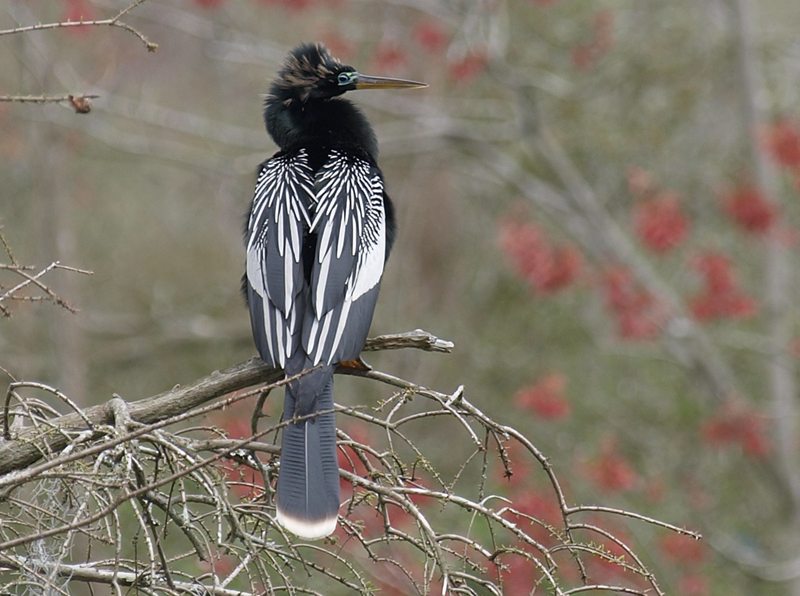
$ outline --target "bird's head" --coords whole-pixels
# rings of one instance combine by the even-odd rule
[[[355,89],[410,88],[426,87],[426,84],[407,80],[363,75],[350,66],[345,65],[331,56],[323,44],[302,44],[291,51],[271,87],[269,99],[276,100],[288,105],[295,101],[305,103],[310,99],[329,99]]]

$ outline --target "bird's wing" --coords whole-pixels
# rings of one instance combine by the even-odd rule
[[[338,150],[332,150],[326,162],[315,176],[316,201],[314,217],[311,224],[311,232],[317,235],[316,252],[311,275],[311,303],[306,312],[303,334],[304,348],[313,364],[330,364],[357,357],[364,343],[371,321],[386,255],[386,217],[383,180],[378,168],[366,160]]]
[[[248,299],[254,336],[262,359],[269,364],[282,367],[298,347],[304,308],[298,297],[306,284],[303,275],[302,251],[305,235],[311,224],[309,210],[314,194],[312,170],[309,166],[307,153],[302,150],[293,155],[279,154],[264,163],[258,177],[247,230],[247,265]]]

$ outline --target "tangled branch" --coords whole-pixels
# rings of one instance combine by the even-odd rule
[[[634,551],[590,515],[625,516],[681,532],[687,531],[619,509],[571,506],[549,462],[523,434],[490,418],[468,400],[463,386],[448,395],[364,366],[342,366],[338,372],[363,378],[390,389],[376,408],[338,406],[340,471],[345,501],[336,534],[321,543],[298,543],[275,522],[274,487],[279,465],[277,435],[283,424],[270,420],[267,393],[287,382],[280,372],[255,359],[153,397],[127,403],[117,395],[107,403],[83,410],[62,393],[40,383],[13,382],[6,392],[0,453],[0,564],[11,579],[0,589],[12,592],[30,581],[66,595],[74,582],[109,586],[118,594],[130,586],[148,594],[242,594],[276,593],[329,594],[333,592],[372,594],[379,590],[407,594],[504,594],[512,573],[528,570],[531,583],[563,596],[592,589],[631,594],[662,593],[655,579]],[[549,486],[560,519],[547,520],[499,495],[500,481],[523,459],[535,462]],[[450,351],[452,344],[419,330],[369,340],[369,351],[410,347],[432,351]],[[240,438],[233,437],[215,424],[248,399],[252,427]],[[615,584],[594,579],[597,564],[613,567]],[[57,409],[65,405],[74,412],[62,415]]]
[[[55,270],[63,270],[83,274],[89,274],[93,272],[67,266],[55,261],[37,272],[35,267],[21,264],[16,260],[6,239],[0,230],[0,240],[9,263],[0,263],[0,316],[11,317],[11,310],[8,305],[2,303],[7,301],[36,302],[51,302],[74,313],[77,310],[41,280],[44,276]]]

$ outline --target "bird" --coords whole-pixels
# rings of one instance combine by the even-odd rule
[[[371,324],[384,268],[396,235],[394,207],[385,190],[384,177],[377,164],[378,146],[374,132],[362,110],[341,95],[357,89],[399,89],[427,87],[421,82],[365,75],[333,57],[321,43],[304,43],[290,51],[263,101],[266,130],[280,150],[260,165],[245,232],[246,266],[243,283],[256,349],[265,364],[282,368],[290,382],[286,385],[276,499],[276,520],[287,530],[304,540],[322,539],[335,531],[340,503],[333,393],[333,373],[338,364],[358,359]]]

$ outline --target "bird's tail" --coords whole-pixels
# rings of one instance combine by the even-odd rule
[[[282,435],[281,457],[277,488],[277,519],[287,530],[300,537],[311,540],[322,538],[332,533],[336,526],[340,502],[339,491],[339,470],[336,449],[336,433],[333,409],[333,380],[331,377],[316,400],[311,413],[324,412],[305,420],[285,426]],[[296,400],[291,386],[287,384],[284,419],[289,419],[295,411]]]

